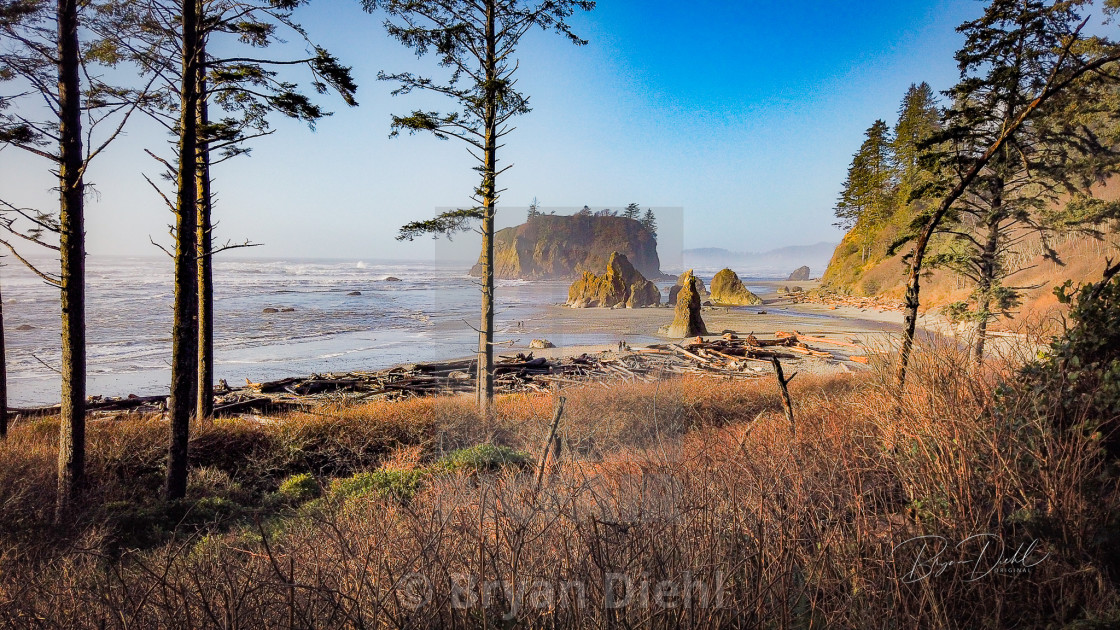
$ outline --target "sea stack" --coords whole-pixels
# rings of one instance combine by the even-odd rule
[[[701,299],[698,287],[699,281],[689,272],[682,283],[682,288],[678,290],[674,321],[668,328],[666,332],[667,336],[675,338],[685,338],[709,334],[701,317]]]
[[[807,266],[801,266],[790,274],[787,279],[787,281],[808,281],[810,278],[810,268]]]
[[[714,305],[725,306],[734,306],[757,305],[763,303],[762,299],[746,288],[735,272],[726,268],[716,274],[711,283],[711,300]]]
[[[709,294],[702,280],[694,275],[693,270],[690,269],[679,276],[675,285],[671,287],[669,292],[668,303],[675,304],[679,292],[683,287],[687,279],[691,277],[695,281],[702,302],[709,298]]]
[[[598,216],[588,213],[571,216],[551,215],[535,215],[524,224],[500,230],[494,235],[494,268],[496,279],[562,279],[571,281],[579,278],[585,270],[600,274],[614,251],[625,255],[630,263],[647,279],[658,279],[662,277],[655,233],[637,220],[619,216]],[[470,272],[472,276],[480,276],[483,267],[477,263]]]
[[[570,286],[567,305],[574,308],[613,307],[640,308],[638,307],[660,304],[660,293],[656,286],[648,280],[631,265],[626,256],[614,251],[609,258],[606,272],[600,276],[587,271]]]

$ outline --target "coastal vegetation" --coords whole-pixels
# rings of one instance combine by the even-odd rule
[[[82,3],[63,1],[8,2],[0,6],[0,29],[6,37],[0,60],[0,80],[13,86],[13,93],[0,98],[0,142],[45,158],[59,175],[60,205],[57,212],[18,207],[3,201],[5,231],[20,242],[58,253],[60,274],[41,271],[7,241],[2,241],[23,264],[62,292],[62,438],[59,448],[58,518],[64,518],[69,506],[85,489],[85,427],[86,382],[84,174],[92,161],[120,136],[135,113],[156,121],[174,139],[171,159],[148,152],[165,170],[162,177],[175,186],[168,194],[147,178],[175,218],[171,230],[174,246],[162,249],[174,258],[175,321],[172,332],[172,367],[169,410],[174,432],[170,442],[166,492],[173,497],[184,496],[187,472],[187,436],[191,419],[206,420],[213,406],[213,286],[210,261],[216,253],[239,245],[212,246],[211,150],[226,158],[247,152],[246,141],[270,133],[267,118],[273,112],[312,124],[330,114],[299,91],[296,83],[276,78],[276,67],[302,66],[310,71],[313,91],[336,90],[348,105],[355,105],[355,87],[348,70],[323,48],[310,44],[315,54],[301,59],[268,59],[253,53],[294,34],[306,40],[307,34],[292,18],[293,3],[225,1],[202,3],[192,0],[178,2]],[[100,71],[126,65],[137,74],[130,85],[109,85],[100,78]],[[45,120],[29,119],[23,111],[34,98],[53,103]],[[211,103],[224,115],[217,121],[209,118]],[[224,55],[208,54],[211,41]]]
[[[849,230],[824,277],[826,283],[850,290],[876,256],[885,260],[908,243],[904,330],[898,368],[898,385],[903,386],[918,315],[920,283],[927,252],[932,245],[929,266],[949,268],[973,283],[970,295],[946,308],[952,318],[974,321],[973,359],[982,360],[988,324],[1018,305],[1023,287],[1006,282],[1022,269],[1013,265],[1025,242],[1041,246],[1043,256],[1056,260],[1059,254],[1047,242],[1052,235],[1081,231],[1095,236],[1115,218],[1115,205],[1094,200],[1090,193],[1116,171],[1115,110],[1106,106],[1117,85],[1099,70],[1120,58],[1114,42],[1082,32],[1088,20],[1080,14],[1089,2],[1047,3],[996,0],[988,4],[982,17],[957,28],[967,39],[956,55],[961,81],[945,93],[949,103],[939,112],[927,84],[910,87],[902,104],[893,139],[884,121],[874,121],[853,161],[835,210],[841,226]],[[871,278],[860,287],[864,293],[877,294],[881,287]]]
[[[606,389],[593,384],[566,389],[558,450],[538,461],[556,400],[551,394],[499,395],[490,415],[481,415],[468,396],[338,405],[258,421],[224,418],[192,432],[192,471],[185,500],[159,497],[168,424],[139,416],[94,424],[90,434],[89,468],[94,490],[80,518],[55,528],[42,497],[54,491],[51,461],[57,438],[57,419],[17,424],[0,450],[0,547],[5,570],[0,576],[0,619],[5,625],[126,626],[200,627],[253,626],[289,619],[292,626],[425,627],[513,623],[587,627],[638,625],[821,627],[872,627],[888,616],[909,627],[1107,627],[1118,620],[1115,553],[1119,493],[1110,453],[1115,449],[1117,278],[1064,292],[1072,306],[1070,328],[1041,360],[1010,352],[976,366],[952,343],[917,348],[909,388],[899,400],[887,362],[857,376],[800,376],[789,385],[798,420],[793,434],[771,380],[730,381],[688,377]],[[1081,396],[1060,395],[1075,381]]]
[[[1116,236],[1120,45],[1086,28],[1090,1],[989,0],[981,17],[961,25],[960,81],[939,97],[926,82],[909,87],[894,123],[874,120],[853,158],[834,211],[846,234],[823,277],[824,289],[877,297],[854,305],[865,310],[901,300],[902,326],[873,340],[784,331],[762,341],[748,328],[763,309],[741,309],[738,331],[703,322],[706,297],[723,314],[765,302],[726,267],[706,287],[690,270],[669,293],[675,319],[659,333],[692,341],[562,355],[550,340],[532,340],[535,352],[495,358],[496,278],[571,279],[569,306],[637,309],[661,302],[656,215],[638,205],[558,217],[531,204],[525,224],[496,231],[502,144],[530,99],[516,88],[520,40],[532,31],[550,31],[583,46],[568,20],[596,4],[587,0],[362,0],[362,9],[384,20],[386,35],[434,66],[432,73],[381,73],[399,97],[424,93],[450,108],[392,116],[389,130],[462,141],[478,163],[472,205],[400,227],[399,239],[480,230],[481,321],[475,358],[391,368],[363,379],[327,374],[226,388],[238,417],[214,412],[213,258],[220,251],[253,243],[215,245],[211,165],[247,152],[275,115],[314,125],[330,115],[310,94],[335,93],[347,106],[357,106],[352,72],[293,20],[299,0],[0,0],[0,144],[39,157],[58,181],[59,207],[38,210],[0,202],[1,245],[61,294],[60,406],[8,424],[0,304],[0,627],[588,627],[963,628],[986,627],[1108,628],[1120,623],[1120,264],[1099,250],[1073,267],[1045,267],[1046,291],[1063,318],[993,344],[994,324],[1025,304],[1036,258],[1063,265],[1078,249]],[[149,150],[163,174],[148,180],[172,215],[173,307],[169,395],[97,405],[86,398],[85,172],[139,114],[166,131],[166,153]],[[971,324],[971,338],[916,334],[918,310],[936,300],[950,323]],[[60,271],[43,270],[21,254],[28,247],[52,251]],[[779,298],[782,308],[814,298],[797,283]],[[285,401],[264,394],[338,394],[348,386],[352,396]],[[930,268],[956,285],[921,293]],[[846,363],[808,340],[859,350]],[[586,324],[595,313],[557,309],[550,314]],[[286,38],[295,38],[308,54],[284,55]],[[807,282],[811,270],[802,266],[789,281]],[[299,312],[270,306],[269,317]]]

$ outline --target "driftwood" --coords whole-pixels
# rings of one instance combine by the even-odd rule
[[[882,296],[874,297],[861,297],[844,295],[832,292],[813,291],[788,293],[784,297],[793,303],[813,303],[826,305],[833,309],[840,307],[849,307],[864,310],[874,309],[883,312],[901,312],[904,308],[904,303],[898,300]]]
[[[98,412],[125,411],[154,406],[159,407],[165,406],[167,396],[149,396],[145,397],[132,396],[125,398],[118,398],[106,399],[92,398],[86,405],[87,412]],[[8,412],[10,416],[20,416],[24,418],[34,418],[60,414],[60,405],[46,407],[32,408],[9,408]]]
[[[556,435],[560,420],[562,416],[566,399],[561,395],[557,400],[555,411],[548,431],[548,435],[543,447],[541,455],[539,459],[535,490],[539,492],[548,460],[550,448],[556,439]]]
[[[824,337],[814,336],[810,336],[797,332],[791,333],[779,331],[774,334],[779,337],[794,337],[800,341],[806,343],[813,343],[843,346],[858,349],[863,349],[863,345],[853,342],[848,342]]]
[[[832,354],[809,347],[805,341],[836,341],[782,332],[773,339],[760,339],[751,333],[742,337],[728,330],[722,337],[706,339],[699,337],[680,343],[656,344],[623,352],[609,352],[556,359],[534,357],[532,353],[499,356],[495,370],[495,388],[498,393],[547,392],[564,386],[621,380],[650,382],[670,375],[695,375],[734,378],[759,378],[765,370],[756,363],[772,364],[776,360],[804,357],[834,359]],[[303,378],[293,377],[256,383],[247,380],[244,387],[231,389],[223,385],[215,396],[214,416],[305,410],[323,402],[362,401],[474,392],[477,362],[472,358],[451,361],[406,365],[378,371],[316,374]],[[165,410],[165,395],[104,400],[93,398],[87,408],[92,412],[133,411],[157,413]],[[60,413],[58,406],[31,409],[10,409],[12,416],[39,417]],[[850,357],[851,361],[866,362],[866,357]]]
[[[783,407],[787,421],[789,422],[791,429],[791,434],[796,435],[796,427],[793,412],[792,403],[788,388],[788,385],[797,374],[796,372],[788,377],[784,376],[782,365],[777,357],[773,357],[772,362],[776,378],[782,395]]]

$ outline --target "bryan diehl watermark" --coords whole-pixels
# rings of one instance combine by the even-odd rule
[[[996,534],[982,533],[970,536],[954,544],[949,538],[931,535],[914,537],[896,545],[893,550],[895,561],[902,573],[902,582],[911,583],[948,574],[954,574],[969,582],[1000,575],[1017,575],[1030,573],[1033,568],[1048,559],[1049,553],[1039,552],[1037,539],[1010,546]]]
[[[482,610],[496,608],[503,610],[505,619],[515,619],[521,611],[566,609],[586,610],[590,605],[608,609],[644,608],[661,609],[707,609],[722,608],[724,599],[724,574],[718,572],[706,580],[686,572],[678,579],[653,580],[646,576],[633,576],[622,573],[607,573],[596,589],[590,589],[588,583],[578,580],[548,580],[540,579],[512,582],[501,580],[481,581],[470,575],[452,575],[449,583],[450,607],[459,610]],[[433,584],[422,574],[409,574],[398,582],[397,593],[402,603],[413,610],[431,603],[433,594]]]

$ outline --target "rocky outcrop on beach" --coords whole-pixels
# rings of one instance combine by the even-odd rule
[[[656,235],[636,220],[618,216],[598,216],[586,214],[566,216],[544,214],[535,216],[524,224],[498,231],[495,235],[495,276],[500,279],[576,279],[584,272],[598,272],[606,266],[612,253],[617,252],[624,255],[645,278],[658,278],[662,276],[657,251]],[[471,271],[472,276],[481,276],[481,264],[476,264]]]
[[[674,320],[665,332],[668,337],[681,338],[692,337],[709,334],[701,317],[701,301],[700,288],[702,284],[690,271],[683,275],[680,281],[682,286],[677,293],[677,299],[674,316]]]
[[[532,339],[529,345],[529,349],[548,349],[557,347],[550,341],[545,339]]]
[[[730,269],[725,268],[716,274],[711,283],[711,300],[714,305],[729,306],[752,305],[763,304],[762,299],[745,287],[736,273]]]
[[[613,251],[608,260],[605,273],[598,275],[586,270],[570,287],[567,305],[576,308],[613,307],[639,308],[645,306],[660,304],[660,293],[655,284],[648,280],[631,264],[626,255]]]
[[[787,281],[808,281],[810,278],[810,268],[807,266],[802,266],[795,270],[788,276]]]
[[[686,280],[691,277],[695,282],[701,299],[701,303],[708,300],[710,295],[702,280],[694,275],[691,269],[679,275],[676,283],[670,288],[667,303],[675,305],[679,291],[685,286]]]

